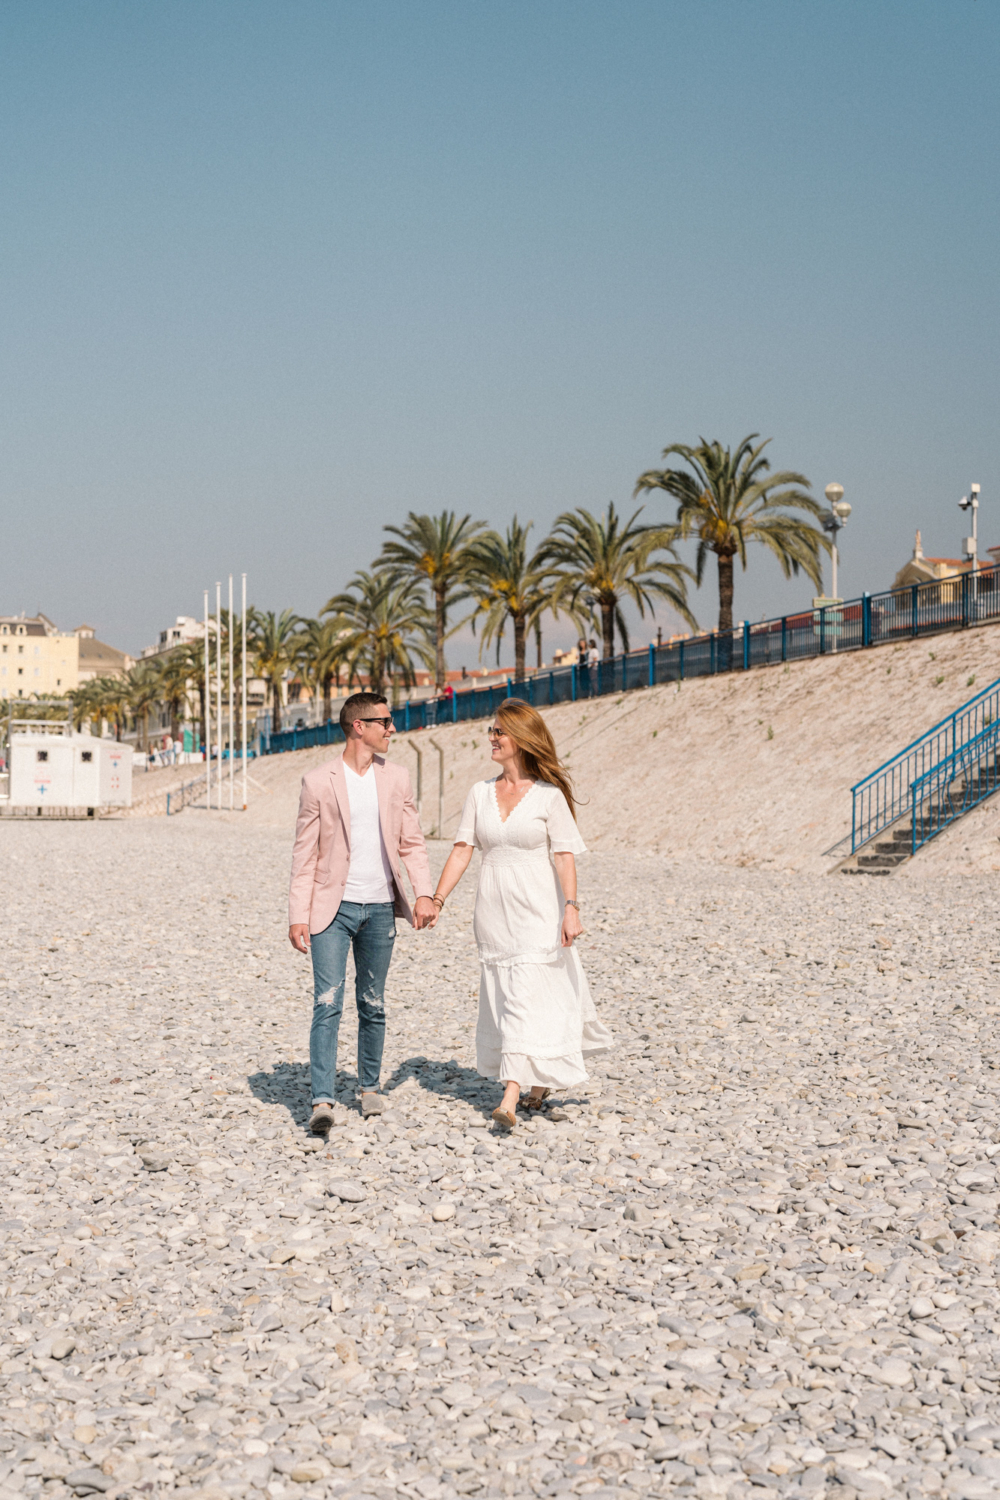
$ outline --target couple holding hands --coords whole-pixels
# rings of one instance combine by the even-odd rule
[[[488,734],[498,775],[471,787],[455,839],[435,891],[407,770],[385,759],[394,727],[385,696],[364,692],[348,697],[339,716],[347,742],[342,756],[304,776],[293,853],[289,905],[289,938],[295,949],[313,955],[314,1001],[310,1040],[312,1131],[323,1134],[333,1124],[338,1033],[343,1008],[348,953],[353,947],[358,1018],[358,1077],[362,1115],[382,1113],[380,1078],[385,1032],[385,986],[395,938],[395,918],[402,915],[418,929],[433,928],[477,848],[483,853],[473,923],[482,966],[476,1043],[478,1071],[503,1082],[504,1094],[492,1118],[512,1130],[523,1089],[527,1109],[539,1109],[550,1092],[585,1082],[584,1054],[608,1049],[612,1038],[597,1016],[574,940],[581,932],[574,856],[586,849],[576,826],[573,792],[544,719],[526,701],[505,699]],[[412,912],[403,891],[401,864],[405,867],[416,898]]]

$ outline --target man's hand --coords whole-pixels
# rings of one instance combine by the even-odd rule
[[[438,915],[438,907],[430,897],[420,897],[416,900],[414,910],[415,926],[418,931],[427,928],[431,928],[436,924]]]
[[[308,924],[294,924],[289,927],[289,941],[298,952],[309,953],[310,940]]]

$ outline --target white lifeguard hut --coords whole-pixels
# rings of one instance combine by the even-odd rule
[[[131,806],[132,747],[121,743],[74,731],[71,720],[14,718],[11,711],[6,724],[6,774],[0,774],[0,813],[9,816],[95,816],[104,810]]]

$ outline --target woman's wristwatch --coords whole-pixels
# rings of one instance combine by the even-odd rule
[[[578,901],[564,898],[564,905],[574,907],[579,914],[580,908]]]

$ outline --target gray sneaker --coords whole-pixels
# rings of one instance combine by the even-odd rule
[[[309,1130],[313,1133],[319,1135],[326,1134],[334,1124],[334,1111],[332,1103],[321,1102],[314,1105],[312,1115],[309,1122]]]
[[[361,1094],[361,1112],[363,1117],[383,1114],[384,1109],[384,1099],[379,1093],[372,1091],[366,1091]]]

